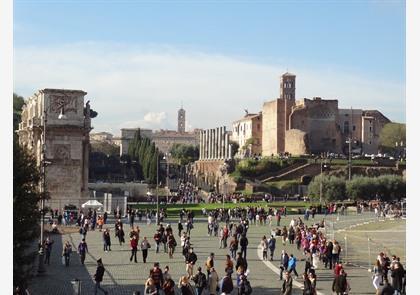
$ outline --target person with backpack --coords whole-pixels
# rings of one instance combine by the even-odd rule
[[[226,295],[228,295],[232,293],[234,289],[232,278],[230,273],[226,273],[225,275],[220,282],[220,291]]]
[[[252,293],[252,289],[251,285],[249,281],[245,275],[241,275],[240,277],[240,281],[238,287],[238,295],[249,295]]]
[[[157,294],[159,294],[159,290],[162,288],[164,280],[163,279],[163,273],[159,266],[159,263],[155,261],[153,269],[150,272],[150,277],[151,277],[156,288]]]
[[[313,289],[312,285],[307,273],[305,271],[302,276],[304,284],[303,291],[303,295],[315,295],[315,293]]]
[[[192,277],[192,281],[195,283],[196,293],[197,295],[201,295],[203,291],[207,286],[207,280],[206,275],[202,272],[202,268],[200,267],[198,267],[198,273]]]
[[[78,252],[80,256],[80,260],[82,265],[84,265],[85,257],[86,259],[86,254],[88,251],[88,247],[86,241],[85,243],[85,239],[82,239],[78,246]]]
[[[332,285],[332,290],[334,293],[335,291],[337,295],[344,295],[348,288],[346,275],[343,268],[342,270],[341,268],[339,275],[335,277],[335,278]]]
[[[270,261],[273,261],[273,258],[276,246],[276,240],[272,234],[271,237],[268,242],[268,247],[270,251]]]
[[[105,269],[103,265],[102,260],[100,257],[97,261],[97,267],[95,275],[94,273],[95,287],[95,295],[97,294],[97,289],[101,290],[104,294],[108,294],[108,292],[101,287],[100,284],[102,282],[104,273],[105,273]]]

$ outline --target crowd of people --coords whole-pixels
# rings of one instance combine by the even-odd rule
[[[247,236],[250,226],[266,226],[270,229],[257,245],[261,250],[263,261],[279,261],[281,288],[281,294],[292,294],[294,279],[303,282],[303,294],[317,294],[317,270],[321,268],[330,269],[334,276],[330,287],[335,294],[349,294],[351,287],[340,257],[341,245],[336,239],[328,239],[325,233],[325,220],[310,225],[310,219],[314,220],[316,214],[321,213],[325,214],[342,212],[336,204],[331,203],[326,206],[324,212],[315,206],[304,211],[303,220],[300,216],[292,218],[289,224],[280,226],[281,220],[288,213],[286,207],[275,208],[256,206],[229,208],[219,208],[202,212],[207,218],[207,236],[218,240],[219,249],[226,249],[226,260],[218,262],[224,264],[224,271],[220,275],[215,268],[215,253],[210,253],[203,266],[196,265],[199,258],[194,251],[191,233],[194,228],[194,212],[183,209],[179,212],[178,232],[174,233],[171,224],[162,224],[167,214],[162,208],[157,216],[156,211],[127,208],[127,222],[126,224],[119,208],[115,213],[114,235],[117,245],[124,249],[128,238],[130,250],[129,261],[138,264],[137,251],[142,250],[142,263],[147,263],[148,255],[153,243],[155,253],[167,254],[170,260],[175,256],[179,238],[179,252],[185,261],[185,272],[176,283],[170,273],[169,264],[162,269],[158,261],[150,271],[144,286],[144,294],[175,294],[177,289],[183,294],[189,295],[206,293],[211,294],[231,294],[248,295],[252,292],[247,259],[249,241]],[[397,256],[392,256],[391,260],[385,253],[380,253],[373,270],[372,283],[378,294],[392,294],[396,291],[402,294],[405,289],[405,271]],[[89,209],[86,213],[80,212],[75,222],[79,227],[80,242],[76,250],[79,255],[81,265],[85,263],[86,255],[89,251],[87,241],[88,232],[96,229],[102,232],[103,252],[110,252],[112,238],[107,222],[107,214],[99,214],[94,210]],[[159,217],[159,225],[150,242],[146,236],[141,237],[140,225],[135,226],[136,217],[140,223],[144,215],[148,226],[154,215]],[[98,291],[107,292],[101,285],[105,269],[100,258],[95,275],[95,295]],[[73,250],[70,242],[66,241],[63,246],[62,259],[63,266],[68,267]],[[45,258],[44,263],[49,264],[54,241],[48,236],[44,242]],[[282,249],[280,257],[275,257],[275,250],[278,243],[296,246],[295,254]],[[300,278],[297,269],[298,260],[296,253],[304,255],[304,269]],[[124,230],[128,223],[129,227],[126,234]],[[390,207],[383,205],[384,210]]]

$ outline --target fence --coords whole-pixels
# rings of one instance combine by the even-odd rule
[[[378,219],[374,216],[356,218],[359,215],[354,215],[350,218],[345,216],[335,215],[326,217],[326,221],[325,233],[329,239],[336,239],[341,246],[342,251],[339,258],[345,263],[348,263],[362,267],[366,269],[372,269],[379,253],[384,252],[389,257],[395,255],[400,258],[401,263],[405,266],[406,260],[406,239],[405,222],[402,220],[382,219]]]

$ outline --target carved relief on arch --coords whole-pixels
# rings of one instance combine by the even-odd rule
[[[55,145],[54,146],[54,158],[57,159],[64,159],[66,160],[71,158],[70,149],[70,144],[57,144]]]
[[[49,112],[52,113],[60,113],[61,109],[63,108],[65,113],[71,113],[69,112],[77,113],[77,97],[64,94],[62,95],[51,95],[50,98],[50,103]]]

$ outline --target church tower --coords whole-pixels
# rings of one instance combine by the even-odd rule
[[[295,100],[295,85],[296,75],[286,72],[286,73],[282,75],[280,85],[280,98],[291,100]]]
[[[185,133],[185,111],[182,106],[181,107],[178,111],[178,132],[181,133]]]

